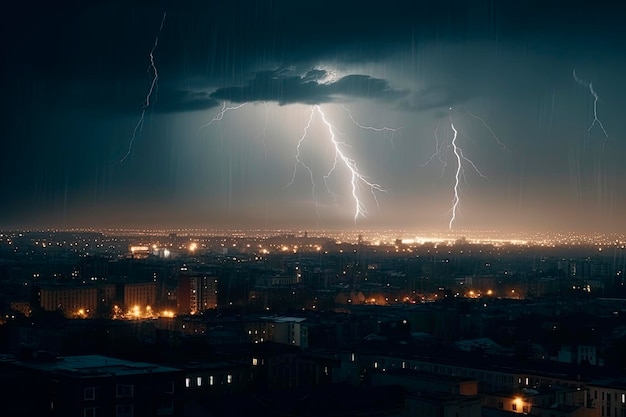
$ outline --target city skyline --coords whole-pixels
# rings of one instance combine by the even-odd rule
[[[3,135],[1,228],[134,227],[224,229],[323,229],[486,230],[502,233],[545,231],[625,233],[626,166],[620,162],[626,148],[619,110],[626,86],[622,79],[626,64],[620,45],[626,36],[618,21],[625,7],[595,2],[527,2],[520,4],[490,2],[419,4],[410,7],[395,1],[374,7],[362,2],[294,4],[282,1],[229,4],[116,3],[101,1],[85,5],[79,2],[36,8],[24,4],[3,28]]]

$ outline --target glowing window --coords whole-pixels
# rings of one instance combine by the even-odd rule
[[[214,376],[209,376],[209,385],[212,385],[210,386],[214,385]]]
[[[191,386],[191,379],[189,378],[185,378],[185,387],[188,388]]]
[[[227,377],[227,384],[231,384],[233,380],[233,376],[230,374],[228,374]]]
[[[199,387],[203,386],[202,385],[202,377],[198,376],[196,379],[196,385]]]

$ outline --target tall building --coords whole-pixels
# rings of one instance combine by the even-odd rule
[[[186,314],[188,313],[195,314],[204,310],[217,308],[218,282],[217,277],[203,274],[196,274],[192,275],[182,275],[179,277],[178,290],[178,310],[179,314]]]
[[[98,304],[98,290],[96,287],[78,286],[74,287],[66,286],[55,286],[53,287],[43,287],[39,289],[39,299],[41,308],[47,311],[62,311],[66,316],[79,315],[87,315],[95,310]]]
[[[124,293],[123,302],[127,309],[132,309],[135,305],[142,309],[146,308],[148,306],[153,307],[156,302],[156,289],[157,287],[156,282],[147,282],[145,283],[128,283],[124,284]]]

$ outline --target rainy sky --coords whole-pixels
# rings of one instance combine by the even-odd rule
[[[312,1],[119,1],[20,2],[2,16],[0,198],[0,227],[49,228],[97,227],[243,229],[247,228],[457,230],[601,232],[626,232],[626,129],[623,125],[626,96],[625,7],[602,1]]]

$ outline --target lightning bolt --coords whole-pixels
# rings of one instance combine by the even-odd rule
[[[434,133],[435,138],[436,142],[435,151],[431,156],[425,163],[421,164],[421,166],[427,166],[436,158],[441,162],[442,166],[442,176],[447,166],[447,161],[443,159],[442,154],[443,156],[443,149],[446,143],[445,141],[441,141],[438,135],[438,131],[440,127],[440,123],[437,123]]]
[[[378,184],[369,181],[359,170],[355,160],[348,157],[342,150],[342,146],[348,146],[343,142],[338,141],[336,137],[335,130],[332,125],[327,119],[320,106],[315,104],[314,108],[320,115],[324,124],[327,126],[329,133],[331,142],[335,149],[335,155],[334,164],[324,178],[328,189],[328,180],[336,169],[340,160],[350,173],[350,182],[352,191],[352,195],[355,205],[354,221],[356,222],[359,217],[366,217],[367,213],[361,200],[358,191],[360,186],[365,186],[369,189],[378,207],[378,200],[376,195],[376,191],[382,192],[386,191]]]
[[[478,168],[475,163],[464,155],[463,150],[457,143],[458,135],[458,131],[454,125],[452,117],[452,108],[450,108],[450,114],[449,116],[450,126],[453,132],[453,136],[450,142],[451,147],[457,163],[454,178],[453,194],[454,193],[452,206],[450,210],[451,216],[449,223],[449,229],[452,230],[454,221],[456,220],[458,210],[460,202],[460,194],[459,192],[461,176],[467,185],[467,181],[464,173],[463,162],[469,164],[480,177],[487,178]],[[483,121],[484,124],[496,139],[499,144],[506,148],[499,140],[485,122]]]
[[[344,105],[341,106],[346,112],[353,123],[358,127],[365,130],[369,130],[377,132],[388,133],[389,131],[391,135],[389,140],[393,147],[393,140],[395,136],[396,132],[397,132],[403,128],[380,127],[376,127],[364,125],[355,120],[349,109]]]
[[[300,158],[301,154],[301,147],[308,134],[308,129],[310,128],[314,118],[314,107],[311,107],[310,115],[307,123],[304,129],[303,133],[298,142],[296,147],[295,158],[295,162],[291,180],[289,182],[284,188],[291,186],[294,182],[296,177],[298,166],[300,165],[306,169],[309,173],[310,179],[312,186],[312,195],[315,202],[315,209],[317,217],[319,218],[318,203],[315,192],[315,184],[314,175],[312,169]]]
[[[440,123],[437,124],[434,134],[436,141],[435,151],[430,157],[422,166],[429,165],[436,157],[442,164],[442,175],[449,162],[444,158],[446,149],[450,149],[456,162],[454,173],[453,192],[453,197],[452,206],[449,211],[451,215],[448,226],[451,231],[456,220],[460,206],[460,193],[461,179],[467,184],[464,165],[468,165],[482,178],[488,179],[481,171],[475,163],[465,155],[463,149],[458,142],[460,132],[455,125],[452,116],[452,108],[449,108],[449,125],[452,132],[452,139],[441,139],[438,134]],[[464,109],[467,114],[481,122],[487,129],[496,141],[504,150],[508,151],[507,147],[499,139],[495,133],[488,125],[485,121],[478,116]]]
[[[247,102],[231,106],[227,106],[227,102],[224,101],[221,109],[210,121],[199,127],[199,131],[200,130],[204,129],[210,126],[214,123],[222,120],[227,112],[237,110],[243,107],[249,103]],[[217,152],[221,152],[223,145],[223,139],[222,137],[219,150]]]
[[[449,224],[450,231],[456,218],[457,211],[460,200],[459,193],[460,177],[462,170],[462,153],[459,147],[457,146],[456,141],[458,134],[453,122],[450,114],[450,125],[453,132],[453,137],[451,141],[451,145],[455,156],[457,161],[457,167],[455,171],[454,193],[453,204],[451,210],[452,215]]]
[[[315,175],[312,168],[302,159],[302,146],[309,135],[309,131],[317,114],[328,130],[330,143],[332,144],[335,154],[331,169],[324,176],[325,185],[328,192],[336,201],[336,196],[332,191],[329,183],[330,179],[340,165],[344,166],[349,172],[351,191],[351,195],[355,205],[354,218],[355,223],[361,217],[365,217],[367,213],[365,205],[359,196],[359,192],[362,187],[369,189],[378,207],[379,205],[376,192],[386,192],[381,185],[370,181],[359,169],[355,160],[346,155],[343,149],[349,145],[337,139],[338,135],[334,126],[327,118],[319,104],[310,107],[310,115],[296,146],[294,167],[290,181],[283,188],[293,185],[300,165],[307,171],[312,187],[312,196],[315,203],[316,214],[319,218],[319,204],[316,193]],[[207,123],[199,127],[202,129],[210,126],[217,121],[221,121],[227,112],[240,109],[248,103],[229,106],[224,102],[220,111]],[[347,110],[353,123],[361,128],[381,132],[390,132],[395,133],[398,129],[385,127],[379,128],[362,125],[355,121]],[[266,104],[266,118],[263,133],[266,129],[268,110]]]
[[[494,139],[497,143],[499,145],[507,152],[511,152],[510,151],[506,146],[499,138],[495,133],[491,127],[486,123],[484,119],[464,108],[463,110],[470,116],[479,121],[490,133]]]
[[[206,128],[207,127],[218,121],[221,121],[226,113],[233,110],[237,110],[243,107],[249,103],[245,102],[234,106],[227,106],[226,102],[224,102],[221,110],[207,123],[201,126],[200,125],[200,129]]]
[[[590,94],[593,98],[593,119],[587,130],[588,131],[587,140],[590,138],[591,132],[595,125],[599,126],[604,136],[604,140],[603,149],[606,142],[609,138],[608,134],[604,127],[603,123],[601,121],[598,117],[597,106],[599,100],[599,96],[595,91],[593,87],[592,82],[587,82],[579,78],[576,73],[575,68],[572,73],[575,81],[579,84],[589,89]]]
[[[339,165],[344,166],[348,170],[350,179],[351,193],[355,208],[354,215],[355,223],[359,217],[365,217],[367,213],[365,206],[359,195],[359,191],[361,187],[365,187],[370,190],[377,205],[379,203],[375,192],[386,192],[381,186],[368,180],[366,176],[361,173],[355,160],[347,156],[343,149],[347,144],[337,139],[336,128],[328,120],[320,105],[313,105],[311,109],[309,118],[302,135],[299,140],[296,148],[294,169],[291,180],[286,186],[287,187],[292,185],[295,179],[298,167],[301,166],[307,170],[312,184],[312,192],[316,205],[316,213],[319,217],[318,208],[318,202],[315,192],[316,188],[313,171],[301,158],[301,146],[308,135],[308,131],[312,124],[317,113],[321,120],[328,130],[329,139],[335,151],[335,155],[332,166],[328,172],[324,176],[324,180],[327,191],[336,200],[335,195],[332,191],[329,182],[332,175],[336,172]]]
[[[154,54],[158,45],[159,39],[165,23],[168,12],[164,12],[163,16],[152,47],[149,53],[149,63],[147,71],[151,81],[141,111],[140,116],[133,130],[129,143],[128,149],[125,155],[117,162],[113,165],[121,164],[129,157],[132,152],[135,140],[141,133],[145,120],[145,115],[147,110],[151,105],[151,99],[153,95],[158,88],[158,82],[159,76],[155,62]]]

